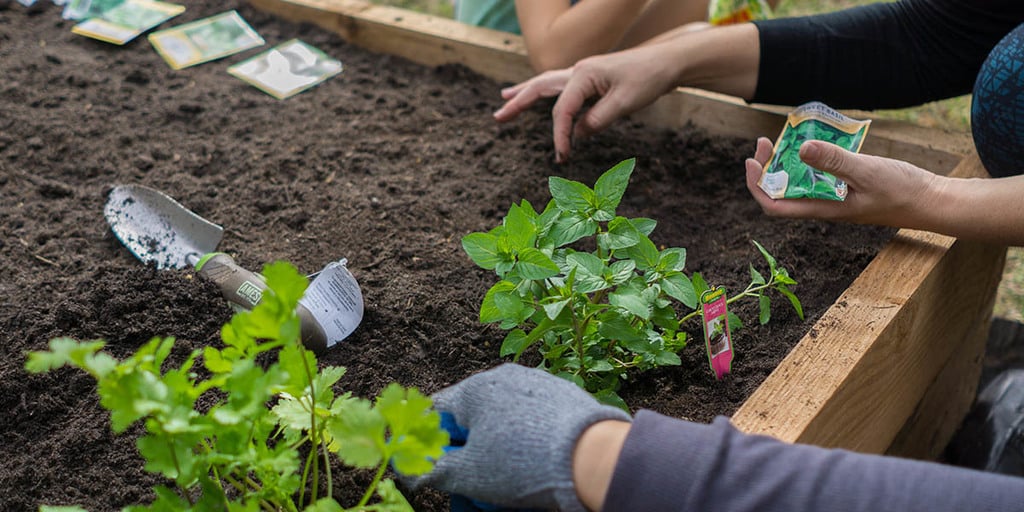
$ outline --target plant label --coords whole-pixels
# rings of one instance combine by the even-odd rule
[[[72,29],[73,33],[118,45],[122,45],[132,40],[142,33],[185,11],[185,7],[180,5],[150,0],[127,0],[76,25]]]
[[[705,345],[711,368],[715,375],[717,380],[721,380],[726,374],[730,373],[733,356],[733,350],[728,320],[728,312],[726,291],[724,287],[719,287],[707,290],[701,294],[700,303],[703,321]]]
[[[148,38],[156,50],[172,68],[176,70],[225,57],[264,44],[264,40],[236,11],[232,10],[210,17],[150,34]]]
[[[786,124],[775,144],[773,153],[765,165],[758,183],[761,189],[773,199],[810,198],[843,201],[847,193],[847,184],[833,175],[808,166],[799,157],[800,146],[807,140],[820,140],[832,143],[852,152],[859,152],[870,125],[870,120],[856,120],[848,117],[819,102],[813,102],[802,105],[788,115]]]
[[[299,303],[308,309],[322,329],[326,337],[326,346],[329,347],[341,341],[353,332],[362,320],[364,309],[363,297],[357,281],[346,267],[347,260],[343,259],[329,264],[313,279]]]
[[[320,50],[308,45],[297,39],[293,39],[259,55],[229,67],[227,72],[279,99],[285,99],[314,86],[327,79],[341,72],[343,67],[341,62],[330,57]]]

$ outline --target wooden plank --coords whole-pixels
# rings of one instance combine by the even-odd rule
[[[743,431],[772,435],[783,440],[881,453],[894,441],[956,349],[967,340],[980,335],[979,327],[989,319],[994,292],[1001,276],[1005,248],[961,241],[940,235],[912,230],[900,230],[893,241],[886,246],[738,411],[732,421]],[[977,156],[969,156],[953,171],[956,176],[987,176]]]
[[[364,0],[249,0],[255,7],[293,21],[311,23],[339,34],[348,41],[370,50],[403,57],[422,64],[433,66],[448,63],[458,63],[499,82],[518,82],[533,76],[521,36],[463,24],[452,20],[392,7],[374,5]],[[792,108],[761,105],[747,105],[741,98],[688,88],[679,88],[633,116],[657,128],[676,129],[690,121],[714,134],[752,138],[759,136],[777,137],[785,118],[778,115]],[[863,150],[876,155],[900,158],[940,174],[948,173],[971,148],[969,135],[962,133],[947,133],[889,120],[876,120]]]

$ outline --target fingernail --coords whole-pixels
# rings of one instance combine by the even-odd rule
[[[493,113],[492,115],[496,118],[502,115],[505,109],[504,106]]]
[[[559,151],[556,151],[556,155],[555,162],[560,164],[565,162],[565,157],[563,153]]]
[[[806,143],[801,146],[800,151],[801,156],[805,159],[816,159],[820,153],[820,149],[814,144],[807,145]]]

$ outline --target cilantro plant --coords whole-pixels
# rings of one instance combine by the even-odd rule
[[[463,248],[476,265],[496,272],[500,280],[486,292],[480,310],[480,322],[497,324],[509,331],[502,344],[500,355],[518,358],[530,347],[537,346],[543,359],[541,366],[552,373],[575,382],[606,403],[626,407],[616,391],[629,372],[682,364],[678,354],[689,340],[683,324],[699,316],[698,299],[708,286],[700,274],[685,275],[686,249],[677,248],[658,249],[648,236],[656,226],[654,219],[621,217],[615,214],[636,163],[632,159],[622,162],[603,174],[593,187],[558,177],[548,179],[552,199],[540,213],[526,200],[512,205],[502,224],[486,232],[471,233],[462,239]],[[797,283],[757,241],[753,242],[770,266],[767,278],[750,265],[751,283],[741,292],[728,299],[730,303],[748,296],[759,299],[761,324],[769,322],[771,289],[787,298],[802,319],[802,305],[788,287]],[[739,319],[730,314],[730,325],[740,326]]]
[[[319,368],[314,354],[301,346],[299,321],[294,310],[308,283],[290,264],[278,262],[263,269],[269,288],[261,303],[250,312],[237,313],[220,333],[225,346],[193,351],[178,368],[164,368],[175,339],[155,338],[122,361],[102,351],[104,341],[80,342],[65,338],[51,340],[48,351],[30,353],[25,367],[35,374],[68,365],[85,370],[96,379],[102,406],[110,411],[113,431],[120,433],[142,421],[145,432],[136,444],[148,471],[165,476],[171,485],[155,488],[155,502],[128,510],[236,510],[395,511],[412,509],[391,480],[382,479],[389,462],[401,473],[415,475],[427,473],[449,439],[429,398],[416,391],[391,383],[374,402],[344,393],[336,394],[333,388],[346,371],[341,367]],[[333,499],[330,453],[356,468],[376,468],[375,476],[359,502],[347,510]],[[200,359],[207,372],[200,378],[196,365]],[[323,483],[327,496],[318,494]],[[206,406],[196,407],[201,397]]]

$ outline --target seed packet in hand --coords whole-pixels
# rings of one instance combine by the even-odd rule
[[[711,0],[709,4],[708,20],[711,25],[725,25],[742,23],[754,20],[768,19],[771,15],[771,9],[764,0]]]
[[[773,153],[764,167],[758,184],[763,191],[774,199],[808,198],[844,201],[847,193],[847,186],[845,182],[826,172],[815,169],[803,163],[799,156],[800,146],[807,140],[821,140],[832,143],[852,152],[859,152],[870,125],[870,120],[856,120],[848,117],[819,102],[810,102],[799,107],[788,115],[786,124],[773,149]]]
[[[264,53],[227,68],[229,73],[279,99],[284,99],[303,91],[341,72],[343,67],[341,62],[330,57],[320,50],[308,45],[297,39],[292,39]]]
[[[156,50],[173,69],[179,69],[228,56],[264,44],[264,40],[236,11],[232,10],[221,14],[150,34],[148,38]]]
[[[153,0],[126,0],[112,8],[82,22],[72,28],[72,32],[81,35],[119,45],[127,43],[142,33],[185,11],[185,6]]]

